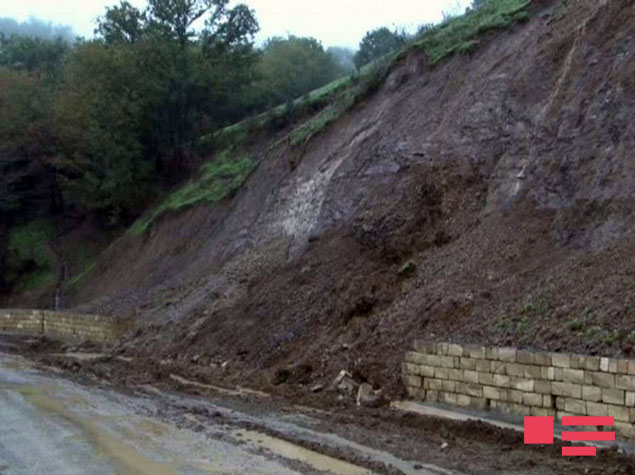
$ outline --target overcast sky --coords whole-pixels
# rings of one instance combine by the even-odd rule
[[[288,33],[305,36],[312,36],[322,41],[325,46],[333,46],[338,45],[356,47],[365,32],[379,26],[401,26],[413,28],[420,24],[439,21],[442,17],[442,12],[462,11],[472,0],[243,0],[235,3],[246,3],[255,10],[261,29],[258,40],[274,35],[283,36]],[[8,16],[23,21],[32,15],[46,21],[72,26],[76,33],[85,37],[92,37],[96,18],[102,14],[106,6],[119,4],[119,1],[107,0],[0,0],[0,17]],[[128,0],[135,6],[142,7],[146,4],[146,0]]]

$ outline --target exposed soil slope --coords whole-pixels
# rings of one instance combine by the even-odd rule
[[[379,386],[397,391],[398,363],[414,337],[604,353],[629,353],[635,340],[635,157],[635,2],[631,0],[582,0],[573,2],[534,2],[535,14],[528,23],[488,37],[473,54],[456,56],[432,69],[423,53],[409,55],[395,67],[380,90],[302,148],[280,145],[265,156],[244,187],[230,200],[163,218],[144,238],[123,237],[104,252],[96,270],[73,298],[83,310],[136,317],[140,327],[125,351],[158,360],[195,359],[202,375],[216,371],[209,364],[229,361],[224,374],[231,379],[250,378],[252,384],[278,384],[285,390],[332,380],[343,367]],[[411,261],[414,272],[398,272]]]

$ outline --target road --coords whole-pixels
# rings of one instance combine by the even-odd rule
[[[161,392],[149,386],[145,392],[123,394],[105,385],[83,385],[70,380],[54,368],[40,368],[20,356],[4,353],[0,344],[0,474],[151,474],[155,475],[179,473],[317,474],[328,473],[347,475],[374,473],[368,467],[392,467],[405,474],[444,475],[455,473],[436,466],[400,459],[391,454],[330,434],[311,429],[311,418],[305,414],[249,413],[205,399]],[[214,423],[200,414],[213,414],[219,422]],[[338,458],[326,454],[328,450],[348,456]],[[320,452],[306,448],[307,443],[312,447],[320,447]],[[284,438],[274,437],[271,433],[284,434]]]
[[[54,378],[37,370],[21,358],[0,353],[0,474],[76,474],[149,473],[153,474],[188,473],[252,473],[267,474],[300,473],[289,466],[296,454],[290,454],[290,460],[274,454],[258,454],[258,435],[238,431],[223,439],[215,439],[188,429],[180,429],[151,416],[158,411],[152,400],[147,398],[135,398],[104,390],[84,387],[60,378]],[[335,473],[367,473],[358,467],[327,457],[318,457],[313,462],[304,464],[308,471],[319,471],[330,463]]]

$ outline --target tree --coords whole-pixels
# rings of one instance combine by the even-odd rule
[[[383,27],[368,32],[362,40],[359,49],[354,58],[357,69],[388,54],[404,46],[406,42],[406,36],[403,32],[392,31],[385,27]]]
[[[101,36],[108,43],[135,43],[141,39],[147,20],[145,12],[139,10],[126,1],[122,1],[119,6],[107,7],[105,15],[99,19],[98,26],[95,30],[95,34]]]
[[[354,50],[344,47],[329,47],[327,52],[335,58],[339,65],[341,69],[347,73],[352,72],[355,68],[355,64],[354,60],[355,54]]]
[[[262,60],[260,67],[262,78],[261,86],[264,92],[268,96],[266,101],[269,106],[278,105],[297,98],[332,81],[345,73],[333,56],[326,52],[320,42],[313,38],[306,38],[290,36],[286,38],[273,37],[266,41],[262,51]]]

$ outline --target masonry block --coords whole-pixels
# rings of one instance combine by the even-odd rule
[[[608,408],[608,417],[614,417],[615,421],[630,422],[630,411],[628,407],[614,405],[610,405]]]
[[[551,395],[543,395],[543,399],[542,403],[543,407],[548,408],[555,408],[555,397]]]
[[[535,381],[527,379],[521,378],[512,378],[512,387],[515,389],[526,392],[534,392]]]
[[[535,380],[534,386],[534,390],[536,393],[545,394],[552,394],[552,386],[550,381],[540,380]]]
[[[552,353],[551,356],[552,362],[552,366],[560,368],[570,368],[570,354]]]
[[[592,356],[586,356],[584,369],[591,371],[599,371],[600,369],[600,357]]]
[[[554,417],[556,413],[556,410],[552,408],[538,407],[531,407],[530,410],[530,415],[532,416],[545,417]]]
[[[580,399],[582,396],[582,390],[581,386],[577,384],[571,383],[560,382],[554,381],[552,384],[552,391],[554,395],[559,396],[563,396]]]
[[[540,366],[530,365],[525,365],[524,368],[524,377],[530,379],[542,379],[542,369]]]
[[[437,343],[436,354],[440,356],[447,356],[448,354],[449,343]]]
[[[516,356],[517,360],[518,363],[523,364],[532,365],[535,363],[535,359],[534,354],[528,351],[518,351]]]
[[[463,374],[463,379],[465,382],[474,383],[478,383],[478,372],[474,371],[464,371]]]
[[[568,382],[580,384],[584,384],[584,371],[577,369],[570,369],[564,368],[562,371],[562,379],[564,382]]]
[[[532,406],[541,407],[543,403],[543,398],[541,394],[533,393],[524,393],[522,397],[522,403],[527,406]]]
[[[625,395],[625,405],[628,407],[635,407],[635,392],[626,392]]]
[[[439,356],[439,366],[446,368],[454,368],[454,357],[452,356]]]
[[[442,390],[446,392],[457,392],[456,389],[456,383],[455,381],[447,380],[443,380],[442,383]]]
[[[448,355],[452,356],[456,356],[460,357],[464,355],[464,351],[462,346],[457,344],[449,344],[448,347]]]
[[[419,371],[419,366],[416,365],[412,363],[402,363],[402,374],[405,374],[418,375]]]
[[[489,408],[489,402],[487,399],[479,397],[471,396],[470,399],[470,406],[474,407],[481,410],[484,410]]]
[[[523,377],[524,375],[524,365],[523,365],[516,363],[507,363],[506,366],[506,374],[513,376]]]
[[[421,377],[412,375],[403,375],[402,378],[405,385],[408,386],[418,388],[422,387],[422,381]]]
[[[598,402],[602,400],[602,388],[595,386],[582,386],[582,397],[585,401]]]
[[[565,406],[564,410],[578,415],[586,415],[587,413],[586,406],[586,402],[578,399],[569,398],[565,398]]]
[[[628,366],[629,360],[625,359],[618,359],[617,364],[617,373],[622,374],[628,374]]]
[[[498,348],[497,357],[498,360],[506,362],[516,362],[517,350],[514,348]]]
[[[494,376],[494,385],[499,387],[506,388],[511,387],[511,377],[506,375],[496,374]]]
[[[476,365],[476,370],[480,372],[490,373],[491,372],[492,362],[488,360],[481,359],[477,359],[476,361],[475,359]]]
[[[457,369],[449,369],[448,372],[448,377],[450,380],[457,381],[463,381],[463,370]]]
[[[516,404],[522,404],[523,402],[523,392],[521,391],[511,389],[506,391],[506,401]]]
[[[535,352],[534,355],[535,364],[541,366],[552,366],[552,362],[551,355],[550,353],[542,352]]]
[[[449,377],[449,372],[447,368],[437,367],[436,366],[434,377],[438,379],[448,379]]]
[[[419,365],[418,368],[418,373],[420,376],[429,377],[433,377],[435,368],[431,366],[425,365]]]
[[[476,370],[477,360],[472,358],[466,357],[462,357],[460,360],[460,368],[464,370]]]
[[[443,392],[439,392],[439,401],[445,403],[445,404],[456,405],[458,404],[458,394],[454,393]]]
[[[494,379],[494,375],[491,373],[485,373],[479,372],[478,375],[478,383],[482,385],[486,385],[493,386],[495,385]]]
[[[483,388],[480,384],[466,383],[464,385],[464,393],[471,396],[480,398],[483,397]]]
[[[587,415],[591,416],[595,416],[599,417],[608,416],[608,405],[601,403],[591,402],[587,401],[586,404],[587,411]]]
[[[483,389],[483,397],[488,398],[486,399],[501,400],[506,399],[506,395],[504,393],[505,390],[498,388],[490,386],[484,386]]]
[[[610,389],[604,388],[602,391],[602,401],[606,403],[620,405],[625,405],[625,391],[618,389]]]
[[[491,372],[497,374],[503,374],[503,375],[507,374],[507,363],[499,361],[491,361]]]
[[[426,378],[426,383],[430,386],[427,389],[438,391],[442,390],[443,386],[443,380],[434,378]]]
[[[470,358],[480,359],[484,359],[486,356],[486,348],[481,346],[470,345],[466,347],[465,348]]]
[[[555,368],[553,367],[541,367],[541,378],[547,380],[551,380],[551,381],[555,380]]]
[[[585,356],[579,355],[570,355],[570,368],[573,369],[585,369]]]
[[[633,391],[635,391],[635,376],[626,375],[618,374],[616,377],[616,382],[615,387],[619,389],[623,389]]]
[[[425,361],[424,356],[419,353],[411,351],[407,351],[405,355],[405,362],[413,364],[423,364]]]
[[[599,372],[589,372],[592,385],[610,389],[615,387],[615,375]]]

